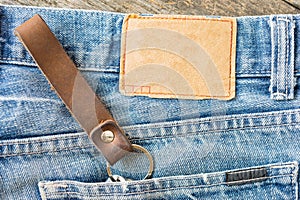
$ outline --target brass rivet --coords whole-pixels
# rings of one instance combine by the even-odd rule
[[[101,140],[106,143],[110,143],[114,140],[114,136],[115,137],[113,132],[109,130],[105,130],[101,135]]]

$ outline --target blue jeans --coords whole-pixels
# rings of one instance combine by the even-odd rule
[[[217,100],[198,100],[158,99],[146,97],[130,97],[122,95],[118,90],[121,31],[124,15],[119,13],[91,11],[5,6],[0,6],[0,163],[0,199],[169,199],[298,199],[298,163],[300,159],[300,55],[300,15],[289,15],[246,17],[237,17],[236,88],[236,97],[231,101]],[[131,142],[142,146],[149,150],[154,159],[155,165],[153,178],[146,180],[122,182],[109,182],[104,158],[93,145],[59,98],[51,88],[31,57],[13,34],[13,30],[36,13],[41,15],[59,40],[70,57],[125,131]],[[113,167],[114,173],[138,180],[147,170],[147,162],[134,162],[127,166],[120,164]]]

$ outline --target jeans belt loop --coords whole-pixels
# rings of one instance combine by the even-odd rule
[[[294,76],[295,54],[295,45],[294,41],[295,37],[294,35],[295,23],[293,19],[292,15],[288,15],[282,16],[278,15],[270,16],[271,42],[272,53],[271,60],[271,82],[269,90],[270,90],[271,99],[278,100],[285,100],[294,99],[294,89],[296,81]]]

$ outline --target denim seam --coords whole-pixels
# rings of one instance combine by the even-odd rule
[[[64,148],[62,148],[54,150],[40,151],[24,153],[7,154],[4,154],[0,155],[0,158],[4,158],[16,156],[26,156],[39,154],[50,153],[56,152],[69,151],[86,150],[90,148],[94,148],[93,147],[92,145],[84,145],[82,146],[75,146]]]
[[[83,71],[84,70],[104,72],[119,72],[119,66],[107,65],[98,65],[84,64],[80,64],[76,63],[76,65],[78,69]],[[16,59],[0,58],[0,63],[11,64],[17,64],[15,63],[10,63],[10,61],[20,62],[22,63],[16,63],[19,65],[23,65],[27,67],[34,67],[38,66],[36,64],[31,62],[28,59],[28,61],[20,59]],[[94,68],[97,67],[99,68]],[[9,62],[6,62],[7,61]]]
[[[297,189],[297,183],[296,185],[295,181],[293,181],[294,176],[291,177],[292,181],[291,179],[293,187],[292,188],[294,189],[291,189],[291,194],[292,192],[293,199],[297,200],[298,199],[295,193],[296,193],[295,189],[296,191]],[[298,193],[298,190],[297,192]]]
[[[264,167],[272,171],[277,171],[276,175],[269,176],[269,177],[281,175],[288,175],[292,174],[295,175],[297,172],[297,162],[288,162],[286,163],[279,163],[264,165],[260,166],[260,167]],[[204,174],[197,174],[195,175],[191,175],[175,176],[159,178],[157,179],[164,179],[162,180],[158,180],[161,182],[165,182],[175,180],[180,180],[184,179],[190,181],[188,180],[198,179],[200,175],[201,176]],[[259,166],[253,166],[255,167],[251,167],[233,170],[228,170],[220,172],[216,172],[206,173],[208,178],[211,179],[211,178],[223,176],[226,172],[230,172],[238,170],[257,169],[258,167]],[[100,183],[101,185],[99,185],[92,183],[94,185],[85,185],[88,183],[75,182],[77,183],[68,183],[66,184],[78,185],[82,185],[82,187],[101,187],[102,184],[103,183]],[[153,179],[145,179],[147,180],[135,181],[136,184],[151,184],[153,181]],[[105,183],[105,185],[112,186],[118,184],[119,186],[123,184],[122,183],[108,182],[109,183]],[[44,184],[57,185],[58,183],[53,182],[55,183],[42,183]],[[287,169],[289,169],[293,171],[293,173],[291,172],[282,172],[286,170]],[[286,169],[282,171],[277,169]],[[60,182],[62,181],[57,181]]]
[[[184,122],[176,124],[166,125],[162,124],[161,126],[156,125],[152,125],[156,127],[146,127],[136,126],[122,127],[124,128],[126,132],[134,131],[136,131],[131,129],[143,130],[146,129],[150,130],[153,129],[169,128],[181,126],[185,126],[188,127],[189,125],[196,125],[195,126],[200,125],[205,123],[220,122],[225,122],[233,120],[255,119],[268,118],[272,116],[278,117],[278,115],[279,114],[279,116],[288,116],[298,114],[300,115],[299,111],[292,111],[288,113],[271,113],[267,115],[259,115],[259,114],[251,116],[252,115],[247,115],[243,117],[236,116],[234,117],[224,119],[220,119],[214,120],[208,119],[204,121],[193,121],[188,124]],[[293,122],[282,124],[283,123],[277,124],[272,123],[268,125],[258,125],[239,127],[240,128],[219,129],[208,130],[206,131],[209,132],[218,131],[235,130],[239,130],[245,128],[252,128],[250,127],[258,128],[267,126],[267,127],[275,125],[279,126],[282,125],[295,125],[299,124],[299,120],[294,120]],[[50,139],[47,139],[47,141],[44,137],[43,139],[37,139],[34,141],[27,141],[23,142],[17,141],[6,141],[10,144],[0,144],[0,148],[2,146],[6,146],[12,144],[20,144],[18,145],[26,144],[30,144],[33,142],[38,143],[42,143],[54,141],[57,141],[58,139],[54,138]],[[59,140],[63,140],[78,139],[78,138],[77,134],[76,136],[64,136],[67,138],[59,139]],[[201,133],[207,130],[202,131],[190,132],[187,133]],[[145,139],[154,138],[155,136],[151,137],[140,138],[142,139],[140,140]],[[164,138],[163,136],[159,136],[159,138]],[[169,135],[172,136],[177,136],[178,134],[174,135]],[[199,123],[197,125],[194,124]]]
[[[292,193],[295,200],[299,199],[298,198],[298,179],[297,181],[298,177],[298,173],[299,167],[298,165],[295,165],[295,168],[293,174],[295,175],[291,177],[291,181],[293,185]]]
[[[219,182],[221,183],[203,185],[185,186],[174,187],[150,190],[145,190],[137,192],[127,193],[115,193],[115,192],[111,194],[102,193],[96,194],[90,193],[87,195],[91,196],[96,197],[100,195],[109,196],[121,195],[123,196],[132,195],[136,195],[148,193],[158,192],[162,192],[168,190],[187,189],[206,188],[218,186],[223,186],[232,187],[227,184],[231,182]],[[256,183],[266,184],[265,182],[269,180],[270,179],[274,179],[288,177],[293,177],[296,175],[293,173],[291,174],[283,175],[267,177],[262,179],[265,181],[258,182]],[[82,194],[78,192],[65,192],[62,191],[58,192],[53,192],[53,194],[66,194],[71,195],[73,194],[79,196],[85,196],[88,194]],[[292,180],[288,183],[285,185],[291,185],[294,187]],[[257,178],[259,179],[253,179],[250,181],[260,180],[263,178]],[[47,186],[44,185],[40,187],[43,187],[46,191],[47,187]],[[254,184],[252,182],[246,183],[242,185],[250,184]],[[83,186],[83,188],[92,188],[89,186]],[[44,191],[46,192],[44,193],[51,194],[51,192]],[[65,188],[68,189],[69,187]]]
[[[290,111],[289,113],[285,113],[288,111],[277,112],[273,113],[269,113],[265,115],[263,114],[248,114],[241,116],[238,115],[229,117],[225,117],[220,119],[214,119],[210,118],[202,121],[196,121],[198,120],[193,121],[188,124],[183,120],[183,122],[177,124],[167,125],[162,124],[161,126],[157,125],[152,125],[156,127],[142,127],[128,126],[122,127],[130,130],[131,127],[136,128],[140,129],[139,130],[143,129],[160,128],[169,128],[179,126],[191,125],[195,125],[195,123],[203,124],[206,123],[221,122],[225,121],[224,122],[235,120],[239,120],[240,121],[246,119],[250,120],[253,119],[261,119],[265,118],[274,117],[279,118],[277,117],[281,116],[300,115],[300,110],[295,110],[297,111]],[[299,120],[295,120],[295,122],[300,122]],[[223,129],[226,130],[228,129]]]
[[[89,145],[76,145],[66,148],[62,148],[54,150],[50,150],[38,151],[25,153],[19,152],[21,153],[5,154],[0,154],[0,158],[3,158],[17,156],[22,156],[38,154],[48,153],[65,151],[66,150],[74,150],[87,148],[93,148],[93,145],[91,144],[87,144]],[[139,139],[133,138],[129,138],[131,142],[132,141],[142,141],[158,139],[172,138],[179,137],[191,137],[203,134],[203,132],[191,132],[194,134],[190,134],[186,135],[182,134],[174,136],[156,137],[152,137]],[[205,133],[205,135],[212,134],[221,134],[221,133],[226,130],[223,130],[219,131],[209,131]],[[292,124],[288,124],[276,125],[279,126],[299,125],[299,123],[294,123]],[[36,144],[41,143],[41,144],[49,142],[47,141],[43,142],[32,142],[30,143]],[[262,126],[267,128],[270,127],[275,127],[271,125],[269,126]],[[1,145],[4,146],[12,146],[9,144],[5,145]],[[55,140],[52,141],[59,141],[59,139]],[[257,128],[262,128],[260,127],[254,127]],[[239,129],[239,130],[243,130],[244,128],[243,129]]]
[[[24,65],[28,65],[32,66],[32,65],[36,66],[36,64],[32,62],[32,60],[21,59],[5,57],[0,57],[0,62],[3,61],[19,61],[23,62]],[[255,71],[253,70],[245,69],[241,69],[236,72],[237,74],[242,73],[252,73],[254,74],[258,73],[265,72],[271,73],[271,70],[265,69],[255,69]],[[82,64],[75,64],[80,67],[81,66],[100,67],[98,66],[103,67],[102,65],[94,65],[88,64],[90,65]],[[111,65],[110,67],[109,65],[105,67],[109,68],[112,67],[119,68],[119,66],[115,66]],[[294,72],[300,72],[300,70],[296,69],[295,68]],[[6,63],[9,64],[15,64],[13,63]]]
[[[17,141],[4,141],[4,144],[0,144],[0,148],[2,146],[4,146],[12,144],[24,145],[34,143],[32,142],[37,143],[41,143],[57,141],[62,141],[67,140],[78,139],[78,138],[77,134],[76,136],[70,136],[66,135],[65,138],[58,138],[60,139],[56,138],[48,139],[44,138],[38,139],[34,139],[31,141],[21,142]],[[5,144],[5,142],[9,143],[7,144]],[[50,135],[53,136],[57,136],[55,135]],[[41,136],[44,137],[48,137],[46,136]],[[32,138],[28,138],[29,140]]]
[[[11,101],[24,102],[22,101],[29,102],[43,102],[56,104],[60,105],[64,105],[63,104],[60,99],[57,98],[57,99],[41,97],[31,97],[25,96],[25,97],[23,96],[19,97],[21,96],[16,97],[18,96],[0,96],[0,101]]]
[[[114,65],[108,66],[96,65],[86,64],[82,64],[76,63],[77,68],[82,71],[86,70],[86,71],[105,72],[112,72],[119,73],[119,66],[112,66]],[[21,65],[28,67],[36,67],[36,64],[32,62],[29,60],[19,59],[13,58],[9,58],[1,57],[0,59],[0,63],[10,64],[14,64]],[[236,71],[236,75],[255,75],[259,74],[264,75],[261,73],[268,73],[267,76],[271,76],[271,70],[254,70],[256,71],[243,69],[241,70]],[[295,69],[294,72],[295,73],[299,73],[300,71],[300,70]],[[19,63],[13,63],[15,62],[21,62]]]
[[[190,120],[183,120],[183,122],[175,124],[166,125],[165,123],[160,125],[160,127],[158,123],[151,124],[150,128],[147,124],[145,124],[146,128],[140,125],[128,126],[123,126],[123,129],[125,129],[125,132],[129,132],[137,130],[142,130],[146,129],[149,130],[165,128],[179,127],[184,126],[188,127],[189,126],[196,126],[207,123],[219,122],[223,122],[225,123],[228,121],[235,120],[239,120],[249,119],[247,120],[256,119],[262,119],[272,117],[276,117],[276,118],[284,116],[299,115],[300,117],[300,110],[295,110],[297,111],[281,111],[274,113],[268,113],[267,115],[255,114],[249,114],[242,116],[244,117],[239,116],[235,116],[218,119],[208,119],[201,121],[193,120],[189,122],[188,121]],[[11,144],[29,144],[33,142],[31,141],[26,141],[22,142],[18,141],[8,141],[6,142],[10,144],[5,144],[5,139],[1,145],[1,140],[0,143],[0,147],[5,146]],[[265,126],[266,125],[262,125],[258,126],[254,125],[253,126],[249,126],[236,128],[224,129],[208,130],[208,132],[211,131],[222,131],[238,129],[242,128],[261,127]],[[54,138],[50,139],[43,138],[39,139],[34,139],[37,143],[41,142],[42,143],[46,142],[57,141],[58,139]],[[267,126],[274,125],[292,125],[296,124],[300,122],[300,121],[296,119],[292,121],[292,122],[284,124],[280,123],[281,124],[276,124],[272,123]],[[78,136],[69,136],[65,135],[66,138],[60,139],[59,140],[63,140],[78,139]],[[188,132],[190,133],[194,133],[203,132],[201,131],[198,131],[194,132]],[[52,136],[56,136],[54,135],[49,135]],[[43,136],[46,137],[48,136]]]
[[[156,139],[174,138],[179,137],[191,137],[199,135],[211,135],[212,133],[219,134],[226,131],[243,130],[251,128],[257,129],[268,128],[286,126],[291,126],[298,125],[300,126],[299,122],[295,122],[297,123],[282,124],[270,125],[266,126],[262,125],[263,126],[248,127],[238,128],[228,129],[212,130],[208,131],[204,131],[188,132],[190,134],[183,133],[174,135],[164,136],[150,137],[140,138],[130,138],[131,141],[142,141]]]
[[[264,69],[258,70],[252,71],[254,70],[250,70],[242,69],[244,70],[239,70],[239,72],[243,72],[248,73],[246,72],[252,73],[256,73],[267,72],[271,73],[271,70]],[[300,70],[295,69],[294,72],[299,72]]]
[[[55,182],[47,181],[43,182],[43,181],[39,183],[39,187],[43,189],[42,191],[48,194],[60,194],[66,192],[48,192],[46,191],[48,187],[56,189],[56,188],[61,187],[67,189],[71,187],[82,188],[89,191],[97,188],[110,187],[116,187],[116,186],[120,187],[124,186],[131,185],[136,188],[136,186],[142,184],[143,188],[146,188],[152,185],[153,181],[152,179],[148,179],[150,180],[137,181],[131,184],[130,182],[126,183],[105,183],[105,185],[102,183],[86,183],[70,181],[53,181]],[[276,177],[280,177],[291,176],[295,178],[298,172],[298,162],[290,162],[288,163],[282,163],[265,165],[263,166],[270,170],[275,172],[276,174],[263,179],[266,180],[269,178]],[[159,180],[153,182],[157,182],[161,185],[169,182],[167,181],[172,181],[176,180],[177,181],[184,180],[189,182],[199,178],[203,177],[203,174],[196,174],[198,175],[178,176],[166,177],[158,178]],[[206,173],[210,180],[216,177],[224,178],[226,172],[230,171],[225,171],[221,172]],[[208,187],[212,185],[219,185],[225,183],[220,180],[220,182],[211,184],[201,185],[200,186]],[[190,188],[194,185],[194,181],[189,184],[184,186],[185,187]],[[148,191],[158,190],[158,192],[163,189],[156,188]],[[174,189],[180,188],[180,186],[173,186]],[[295,182],[296,179],[291,178],[291,182]],[[247,169],[253,169],[257,167],[251,167]],[[139,192],[142,187],[138,187]],[[109,191],[105,190],[105,193],[108,193]],[[94,194],[98,196],[99,191],[98,193]],[[125,194],[121,192],[120,195]],[[80,192],[79,195],[83,195]],[[115,194],[115,190],[113,193]],[[108,196],[109,194],[105,195]],[[232,171],[234,170],[229,170]]]
[[[2,146],[12,145],[10,144],[24,145],[33,143],[42,143],[56,141],[69,140],[74,139],[78,139],[78,136],[66,136],[66,138],[59,139],[55,138],[49,139],[37,139],[33,141],[20,142],[18,141],[8,141],[8,144],[0,144],[0,148]],[[222,131],[232,130],[236,130],[252,128],[257,128],[275,126],[273,125],[279,126],[283,125],[286,126],[291,125],[295,125],[299,124],[299,121],[295,120],[294,122],[288,123],[273,124],[265,125],[261,125],[245,126],[237,128],[219,129],[207,130],[207,132]],[[231,121],[229,120],[236,119],[260,119],[260,117],[258,115],[257,117],[249,118],[241,118],[243,117],[238,118],[226,119],[226,121]],[[180,126],[180,124],[174,125],[158,127],[159,128],[168,128]],[[292,113],[294,112],[292,112],[290,113],[282,114],[282,116],[287,116],[290,114],[295,114],[299,112]],[[215,120],[212,122],[225,122],[225,120],[219,119],[221,120]],[[141,130],[142,129],[153,129],[150,127],[151,128],[138,127],[137,129]],[[201,133],[205,131],[204,129],[203,131],[187,132],[190,133]],[[146,138],[141,138],[141,140],[143,139],[156,138],[154,137],[144,137]],[[186,124],[182,126],[185,126],[194,125],[194,123],[190,123],[192,124]],[[169,135],[172,136],[182,135],[183,133],[174,135]],[[204,123],[211,122],[211,121],[207,120],[209,121],[204,121]],[[164,138],[163,136],[159,137],[157,138]],[[130,128],[129,130],[126,132],[130,132]],[[276,116],[276,114],[273,115]],[[199,122],[199,123],[203,124],[200,122]]]

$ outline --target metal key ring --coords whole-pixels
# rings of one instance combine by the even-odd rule
[[[141,180],[144,180],[150,178],[153,172],[154,166],[154,162],[152,157],[148,150],[141,146],[140,145],[132,144],[133,149],[136,149],[146,154],[146,155],[149,160],[150,164],[148,172],[144,178]],[[114,182],[118,181],[113,178],[113,175],[111,171],[110,165],[107,161],[107,172],[110,179]]]

